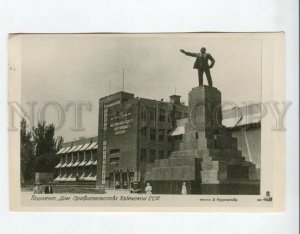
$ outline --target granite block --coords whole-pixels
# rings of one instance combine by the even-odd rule
[[[182,170],[183,175],[181,180],[194,180],[195,178],[195,167],[191,166],[184,166],[183,165]]]

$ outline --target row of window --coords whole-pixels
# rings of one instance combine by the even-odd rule
[[[141,129],[141,135],[142,137],[146,137],[148,140],[148,136],[151,141],[156,141],[156,136],[157,130],[154,128],[150,128],[150,135],[148,135],[148,129],[149,128],[145,127]],[[162,129],[158,129],[158,141],[163,142],[165,141],[165,137],[167,137],[168,142],[172,142],[172,138],[168,135],[170,131],[171,130]]]
[[[148,118],[151,120],[155,121],[156,119],[156,109],[154,108],[150,108],[148,112],[146,111],[148,110],[144,109],[141,112],[141,120],[142,120],[146,121]],[[165,109],[159,109],[158,121],[163,122],[165,122],[167,119],[167,117],[170,118],[170,114],[169,113],[167,114]],[[179,111],[175,111],[175,120],[182,119],[182,118],[186,118],[188,117],[188,113],[181,112]],[[147,118],[147,114],[149,114],[149,117],[148,116]],[[170,121],[170,119],[167,120]]]
[[[110,154],[113,154],[120,153],[120,149],[110,149]]]
[[[85,155],[89,155],[93,154],[91,155],[97,154],[97,150],[93,149],[95,150],[82,151],[78,152],[72,152],[58,155],[61,157],[71,157],[72,155],[75,156],[79,156],[77,155],[83,156],[85,153]]]
[[[140,152],[140,158],[141,162],[154,162],[155,159],[164,159],[171,155],[171,151],[160,150],[150,149],[144,149],[142,148]]]

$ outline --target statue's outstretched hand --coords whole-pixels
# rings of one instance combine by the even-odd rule
[[[184,53],[186,52],[182,49],[180,49],[180,52]]]

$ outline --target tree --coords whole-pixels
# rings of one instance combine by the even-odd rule
[[[21,145],[21,172],[22,182],[25,180],[32,180],[34,175],[35,166],[34,149],[34,143],[32,139],[32,134],[31,132],[27,130],[27,123],[24,117],[21,121],[20,141]]]
[[[32,130],[34,142],[35,142],[35,153],[37,156],[46,153],[54,153],[56,149],[55,148],[55,140],[54,136],[55,128],[53,124],[46,125],[46,122],[44,121],[39,121],[36,127],[34,126]]]
[[[56,138],[55,141],[55,152],[58,152],[61,148],[64,140],[63,137],[60,136]]]
[[[49,172],[53,171],[54,165],[58,163],[57,162],[56,152],[60,149],[63,142],[63,138],[59,136],[56,140],[54,136],[55,134],[55,126],[52,124],[47,125],[45,121],[39,121],[36,127],[33,127],[32,131],[32,135],[34,142],[35,146],[36,164],[36,171],[41,172]]]

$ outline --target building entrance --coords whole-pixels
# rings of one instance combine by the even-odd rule
[[[134,176],[134,172],[130,172],[128,169],[126,172],[120,171],[122,170],[118,170],[111,173],[110,172],[109,181],[109,188],[112,189],[130,189],[131,187],[131,183],[133,180]]]

